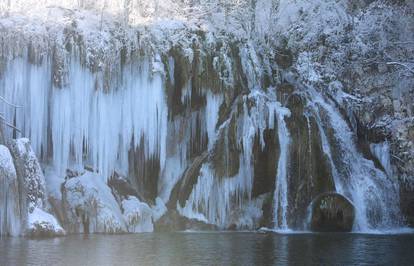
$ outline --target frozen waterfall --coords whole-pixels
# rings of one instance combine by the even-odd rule
[[[296,185],[293,167],[307,167],[296,158],[291,158],[291,154],[300,132],[304,128],[308,139],[309,153],[301,156],[313,156],[319,142],[328,166],[324,173],[332,173],[334,191],[344,196],[354,204],[356,212],[354,231],[382,230],[400,226],[398,185],[390,178],[391,168],[387,154],[387,146],[371,146],[374,154],[378,156],[386,172],[376,168],[373,162],[365,158],[357,148],[351,129],[334,104],[313,90],[305,90],[300,96],[306,95],[307,104],[295,103],[305,110],[306,124],[292,130],[291,109],[285,105],[278,87],[259,88],[254,86],[234,95],[220,86],[214,89],[214,82],[195,88],[195,77],[184,75],[171,57],[155,66],[149,57],[144,56],[122,66],[118,78],[105,85],[106,76],[101,72],[94,72],[82,64],[75,53],[66,59],[69,64],[62,88],[53,85],[52,60],[47,56],[38,64],[30,62],[28,55],[10,60],[0,78],[0,96],[24,108],[18,109],[2,105],[0,111],[22,131],[22,135],[31,139],[33,148],[47,170],[47,187],[50,194],[59,194],[67,169],[79,171],[82,178],[87,179],[92,173],[83,174],[84,169],[93,173],[95,180],[109,195],[114,192],[108,188],[106,182],[114,174],[126,177],[125,182],[132,185],[127,195],[117,195],[107,203],[121,222],[120,229],[136,232],[152,231],[154,222],[170,211],[177,211],[182,217],[214,225],[221,229],[256,229],[264,224],[278,231],[294,230],[292,219],[294,211],[303,212],[294,201],[307,206],[319,191],[310,189],[306,195],[296,195],[290,190]],[[10,195],[3,191],[0,204],[8,204],[1,215],[1,233],[19,234]],[[244,66],[243,74],[255,76],[251,66]],[[138,177],[131,177],[131,168],[144,167],[135,173]],[[9,137],[20,133],[10,129],[6,132]],[[311,118],[317,122],[313,133]],[[264,216],[270,216],[270,222],[264,222]],[[262,171],[255,171],[258,167],[267,167]],[[125,218],[131,225],[123,225]],[[255,79],[249,76],[249,85]],[[314,136],[319,138],[313,146]],[[146,194],[146,186],[152,189]]]
[[[154,156],[159,157],[162,168],[166,159],[166,147],[167,109],[164,96],[164,86],[160,74],[151,72],[149,62],[145,60],[124,67],[122,74],[122,81],[119,87],[105,91],[101,83],[103,77],[93,73],[82,65],[75,57],[71,57],[68,73],[68,84],[62,88],[57,88],[52,85],[51,61],[46,60],[43,64],[37,65],[29,63],[27,58],[18,58],[9,62],[0,82],[0,94],[11,101],[24,107],[15,110],[5,106],[0,106],[0,110],[4,113],[8,121],[15,121],[16,127],[22,130],[22,134],[30,138],[34,149],[44,162],[50,163],[57,177],[63,177],[67,168],[83,169],[85,165],[91,166],[103,177],[109,177],[114,170],[126,175],[128,170],[128,152],[131,147],[133,138],[137,144],[143,138],[145,145],[145,153],[147,157]]]

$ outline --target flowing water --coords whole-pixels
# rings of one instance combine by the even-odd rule
[[[275,228],[284,230],[288,228],[287,221],[287,209],[288,205],[287,196],[288,192],[287,190],[288,184],[287,177],[288,153],[289,144],[290,142],[289,133],[283,116],[279,114],[278,121],[278,134],[280,146],[281,150],[277,168],[276,187],[274,195],[274,210]],[[281,212],[281,217],[279,217],[279,212]]]
[[[130,235],[92,235],[88,236],[74,235],[62,238],[39,240],[29,240],[22,238],[8,238],[0,240],[0,265],[151,265],[361,265],[365,264],[386,265],[412,265],[414,261],[414,234],[378,235],[352,234],[297,234],[251,233],[225,233],[221,232],[203,233],[184,232],[182,233],[154,233]]]

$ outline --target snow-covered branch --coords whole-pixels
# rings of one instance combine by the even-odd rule
[[[396,65],[404,67],[405,69],[413,74],[414,74],[414,69],[410,67],[407,63],[394,61],[392,62],[388,62],[385,64],[390,65]]]

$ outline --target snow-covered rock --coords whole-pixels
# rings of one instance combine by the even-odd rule
[[[65,225],[68,231],[72,233],[126,233],[153,232],[153,212],[149,205],[140,201],[136,196],[126,196],[119,205],[110,188],[97,173],[85,172],[82,175],[68,179],[64,184],[62,198],[66,218]]]
[[[39,163],[36,156],[32,150],[28,139],[19,139],[9,141],[10,150],[5,146],[0,146],[0,182],[1,186],[0,193],[0,234],[14,235],[27,234],[34,237],[41,236],[43,237],[64,235],[65,232],[55,217],[43,210],[46,196],[44,177]]]
[[[10,151],[13,156],[14,160],[14,164],[16,168],[17,175],[24,183],[24,187],[26,192],[29,212],[32,212],[35,207],[40,207],[41,209],[44,205],[46,197],[45,178],[35,153],[32,149],[29,139],[25,138],[19,138],[21,139],[10,140],[8,144]]]
[[[24,212],[20,209],[19,198],[19,189],[16,171],[13,163],[13,159],[10,153],[8,148],[6,146],[0,145],[0,235],[9,235],[16,236],[21,233],[21,224],[24,219],[23,218]]]
[[[135,197],[130,196],[125,199],[122,202],[123,215],[125,219],[127,226],[128,232],[133,233],[148,232],[152,232],[154,228],[152,218],[152,210],[147,204],[140,201]]]
[[[104,182],[102,177],[95,173],[89,172],[85,172],[83,175],[71,178],[66,181],[63,186],[62,200],[66,218],[65,221],[65,227],[68,232],[73,233],[120,233],[127,232],[127,228],[120,208],[110,189]]]
[[[62,228],[56,218],[52,215],[46,212],[41,209],[36,207],[30,214],[29,212],[28,221],[28,228],[27,234],[32,237],[45,237],[62,236],[66,234],[65,230]]]

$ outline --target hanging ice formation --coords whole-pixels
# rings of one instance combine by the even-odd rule
[[[356,209],[355,230],[363,231],[392,228],[400,225],[397,184],[390,178],[392,173],[386,143],[381,146],[371,146],[372,153],[378,157],[386,173],[379,169],[358,150],[352,131],[334,104],[314,89],[304,88],[292,81],[286,81],[281,69],[267,61],[267,56],[261,56],[250,43],[211,43],[209,39],[197,33],[190,43],[158,50],[159,40],[142,38],[139,47],[123,45],[117,59],[112,61],[101,60],[86,44],[73,43],[64,48],[64,56],[50,48],[28,44],[17,52],[13,51],[0,62],[0,95],[9,101],[25,107],[19,110],[0,105],[0,112],[30,139],[34,150],[45,168],[48,191],[58,203],[63,200],[74,220],[64,221],[74,231],[126,231],[137,232],[153,230],[153,223],[174,212],[191,221],[197,220],[224,229],[254,229],[264,226],[279,230],[302,229],[307,217],[307,210],[313,199],[322,193],[335,191],[350,200]],[[5,173],[0,200],[0,233],[19,234],[19,210],[13,198],[3,187],[16,188],[14,173],[8,162],[9,155],[2,151],[0,170]],[[91,208],[89,200],[76,194],[78,186],[89,189],[88,193],[102,203],[102,208]],[[92,226],[86,223],[100,217],[106,217],[100,226]],[[10,128],[6,133],[9,138],[19,134]],[[81,209],[83,217],[79,217],[70,207]],[[101,194],[93,190],[103,187]]]

